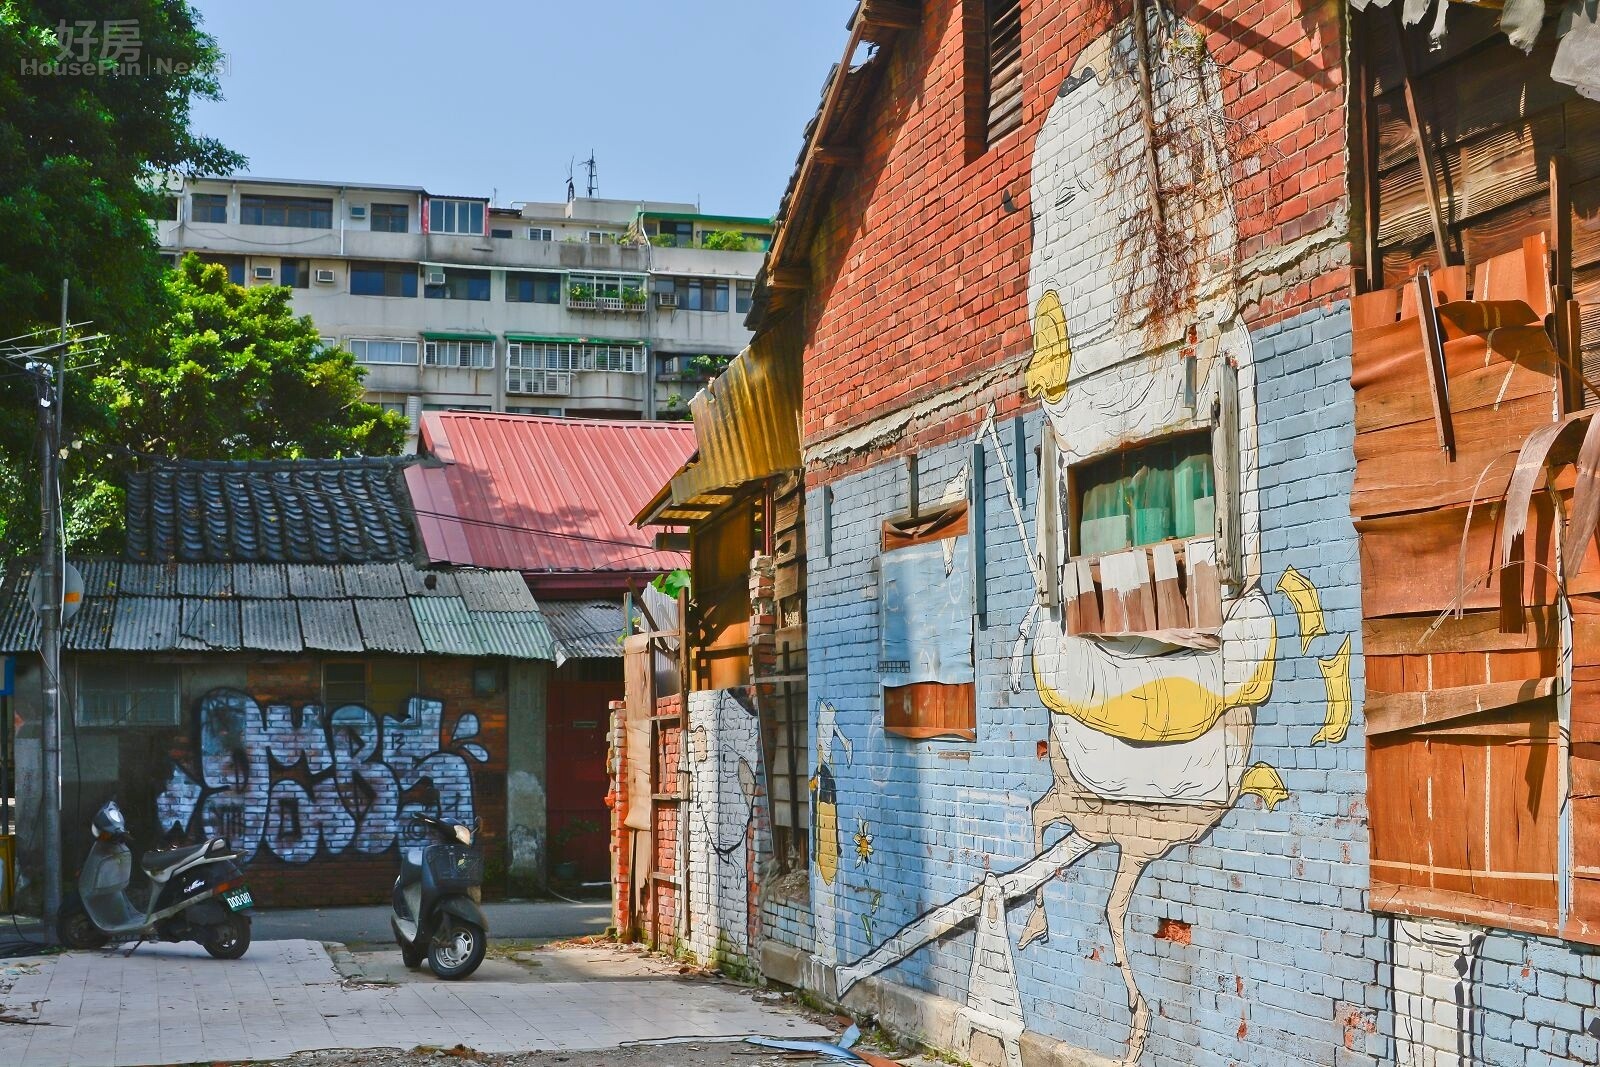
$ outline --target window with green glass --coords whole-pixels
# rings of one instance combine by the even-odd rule
[[[1203,431],[1169,438],[1093,461],[1076,469],[1074,479],[1077,496],[1077,554],[1089,557],[1173,539],[1213,536],[1215,527],[1216,493],[1209,432]]]

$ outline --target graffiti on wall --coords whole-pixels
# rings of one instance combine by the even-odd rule
[[[730,954],[744,958],[750,953],[749,912],[752,858],[749,840],[759,786],[761,755],[759,722],[747,689],[693,691],[688,698],[688,761],[691,795],[688,867],[691,901],[696,913],[690,932],[691,947],[708,959]]]
[[[1049,940],[1044,886],[1094,848],[1114,847],[1118,855],[1104,913],[1131,1014],[1125,1063],[1140,1061],[1152,1016],[1126,941],[1131,904],[1145,870],[1181,845],[1202,839],[1248,794],[1270,810],[1292,795],[1276,767],[1252,759],[1256,711],[1272,694],[1280,653],[1279,628],[1297,630],[1301,654],[1332,653],[1318,660],[1327,689],[1326,722],[1305,744],[1341,744],[1351,722],[1350,636],[1329,634],[1316,587],[1291,566],[1270,585],[1262,574],[1253,351],[1241,312],[1235,215],[1229,192],[1229,148],[1218,77],[1198,32],[1152,11],[1151,83],[1161,143],[1151,145],[1141,113],[1135,33],[1127,20],[1086,48],[1054,101],[1036,143],[1031,200],[1035,224],[1029,281],[1035,344],[1023,385],[1042,410],[1046,440],[1036,518],[1037,550],[1029,562],[1040,595],[1020,627],[1013,664],[1014,690],[1030,672],[1047,715],[1050,786],[1032,805],[1033,857],[922,913],[838,973],[840,993],[930,943],[972,925],[975,939],[957,1045],[979,1030],[998,1039],[1009,1063],[1019,1063],[1023,1018],[1013,956]],[[1082,589],[1090,570],[1069,558],[1070,471],[1133,445],[1209,429],[1224,408],[1237,411],[1236,438],[1212,437],[1238,450],[1203,510],[1197,497],[1185,557],[1191,569],[1227,550],[1211,534],[1229,495],[1234,582],[1220,586],[1216,623],[1135,631],[1074,631],[1046,588]],[[1111,583],[1114,562],[1139,562],[1136,572],[1161,576],[1163,556],[1136,535],[1118,554],[1102,556],[1093,581]],[[1031,909],[1013,951],[1005,906],[1032,897]],[[1009,470],[1001,465],[1022,541],[1030,542]],[[977,433],[1005,455],[990,419]],[[819,948],[829,945],[831,928],[818,910]],[[831,879],[819,846],[818,872],[829,886]]]
[[[417,696],[407,701],[403,718],[380,714],[354,704],[327,711],[318,705],[270,704],[264,708],[243,691],[219,687],[202,697],[194,719],[197,762],[175,763],[156,809],[164,831],[226,837],[249,856],[263,849],[288,863],[305,863],[321,855],[382,853],[404,834],[414,813],[425,813],[470,826],[475,816],[471,765],[488,761],[489,753],[477,740],[480,722],[470,711],[456,716],[446,740],[444,704]]]

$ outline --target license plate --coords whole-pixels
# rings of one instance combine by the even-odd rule
[[[253,900],[249,888],[239,888],[224,894],[223,899],[231,911],[238,912],[253,907]]]

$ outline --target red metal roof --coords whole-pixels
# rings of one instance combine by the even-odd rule
[[[421,417],[419,450],[442,462],[407,467],[406,474],[426,552],[433,561],[552,574],[658,572],[688,565],[684,553],[654,551],[651,532],[635,528],[630,521],[696,449],[693,424],[602,420],[465,412],[427,412]]]

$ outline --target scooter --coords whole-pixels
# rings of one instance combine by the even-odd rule
[[[393,889],[391,925],[406,967],[418,970],[425,959],[435,976],[446,981],[466,978],[483,962],[487,945],[487,921],[475,898],[483,877],[482,853],[471,847],[477,830],[417,813],[413,818],[430,843],[401,846],[401,870]]]
[[[148,880],[143,909],[133,903],[127,892],[134,864],[124,817],[114,800],[101,807],[91,822],[95,840],[79,874],[78,891],[63,898],[57,921],[58,940],[69,949],[99,948],[113,941],[196,941],[215,959],[239,959],[251,944],[250,910],[255,904],[236,861],[240,858],[223,838],[213,838],[202,844],[144,853],[140,865]]]

